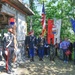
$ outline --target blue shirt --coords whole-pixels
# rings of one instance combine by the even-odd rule
[[[68,49],[69,44],[68,41],[63,41],[61,44],[62,49]]]

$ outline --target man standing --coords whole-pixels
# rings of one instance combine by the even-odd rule
[[[64,62],[68,63],[68,58],[66,54],[64,53],[68,50],[69,44],[69,43],[67,39],[66,37],[64,41],[63,40],[61,45],[63,52],[63,58]]]
[[[44,52],[44,48],[45,40],[42,35],[42,33],[41,33],[38,39],[38,47],[39,59],[41,61],[43,61]]]
[[[54,61],[55,57],[55,46],[54,46],[52,41],[53,39],[51,37],[50,42],[50,61]]]
[[[34,50],[36,49],[34,49],[36,45],[36,37],[34,35],[34,31],[32,31],[31,30],[30,35],[28,39],[27,46],[29,47],[29,51],[30,61],[34,61]]]
[[[6,46],[5,53],[7,57],[6,60],[6,69],[8,74],[10,74],[12,71],[12,66],[11,65],[13,56],[14,50],[14,39],[13,28],[10,24],[7,28],[8,28],[8,36],[6,38]]]
[[[72,61],[72,58],[73,46],[72,42],[70,42],[69,47],[69,49],[71,53],[69,56],[69,60]]]

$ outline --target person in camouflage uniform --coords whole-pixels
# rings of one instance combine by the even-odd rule
[[[54,61],[55,55],[55,47],[52,42],[52,39],[50,39],[50,60]]]

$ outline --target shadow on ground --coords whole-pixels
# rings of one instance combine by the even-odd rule
[[[37,56],[36,58],[35,56],[35,62],[30,62],[28,61],[22,64],[20,64],[20,67],[18,69],[20,73],[20,75],[75,75],[75,65],[74,67],[73,62],[65,63],[57,58],[56,57],[55,61],[50,61],[49,58],[46,57],[45,56],[43,61],[39,61]]]

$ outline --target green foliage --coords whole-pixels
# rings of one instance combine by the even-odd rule
[[[41,31],[42,28],[40,18],[41,20],[41,17],[36,9],[35,4],[33,10],[33,12],[36,14],[30,17],[29,15],[27,18],[28,27],[27,28],[29,29],[27,29],[29,33],[30,29],[30,21],[32,17],[32,29],[33,29],[36,36],[38,36]]]
[[[73,37],[74,33],[73,35],[71,31],[70,33],[70,29],[72,29],[72,27],[70,21],[70,17],[74,18],[74,10],[73,12],[74,8],[74,5],[75,3],[73,3],[73,0],[72,1],[68,0],[51,0],[50,2],[46,4],[46,16],[48,20],[49,18],[52,19],[57,18],[58,19],[62,19],[62,23],[61,32],[61,38],[64,39],[64,37],[67,37],[73,41],[74,39],[73,40],[74,35]]]
[[[71,31],[70,33],[70,29],[72,29],[72,27],[70,21],[70,17],[75,18],[74,7],[75,9],[75,0],[50,0],[50,2],[47,2],[47,0],[44,1],[45,2],[45,6],[46,10],[45,8],[46,13],[46,17],[47,21],[49,19],[54,19],[54,18],[58,19],[62,19],[61,35],[61,38],[64,39],[64,37],[69,37],[67,38],[71,39],[72,43],[75,39],[74,40],[74,35]],[[40,31],[41,33],[42,27],[40,22],[41,16],[40,17],[39,12],[37,12],[34,2],[33,3],[33,10],[35,14],[35,15],[32,16],[33,21],[32,19],[33,23],[32,24],[33,27],[33,31],[34,30],[36,35],[39,35]],[[30,20],[29,16],[27,20],[28,22],[28,30],[29,32],[29,27],[30,23],[29,25],[30,21]],[[43,1],[43,0],[36,0],[41,4]],[[33,1],[35,0],[31,0],[29,1]]]
[[[47,2],[47,0],[37,0],[41,5],[43,2]]]

